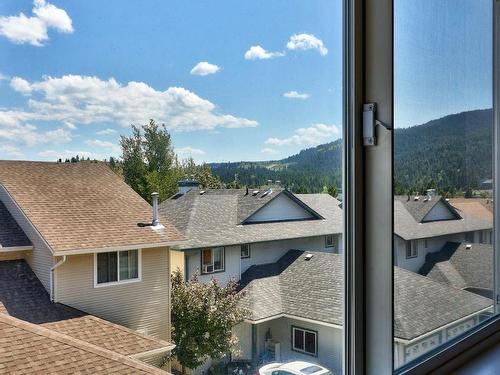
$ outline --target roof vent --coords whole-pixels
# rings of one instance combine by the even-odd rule
[[[307,261],[311,260],[313,258],[313,254],[309,253],[305,255],[304,259]]]
[[[419,201],[420,197],[418,195],[414,197],[414,201]]]
[[[204,195],[206,191],[205,190],[201,190],[199,193],[200,195]]]
[[[158,206],[159,193],[158,192],[154,192],[152,193],[153,211],[153,216],[151,226],[154,229],[159,229],[164,227],[159,223]]]
[[[252,192],[252,196],[256,196],[259,192],[259,190],[255,190]]]
[[[272,189],[269,189],[263,193],[261,197],[264,197],[268,195],[272,194]]]
[[[472,244],[466,244],[466,246],[465,246],[467,250],[473,249],[472,248]]]

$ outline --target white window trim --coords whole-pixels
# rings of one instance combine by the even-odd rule
[[[319,343],[318,336],[318,331],[311,330],[300,327],[294,326],[292,326],[292,334],[291,341],[292,339],[291,346],[293,351],[299,352],[310,356],[317,357],[318,357],[318,350],[319,352],[318,343]],[[304,332],[304,337],[303,335],[304,343],[304,348],[305,348],[305,332],[314,334],[315,338],[315,352],[313,353],[309,352],[304,349],[301,349],[295,347],[295,331],[300,331]]]
[[[202,275],[206,275],[216,273],[225,272],[225,247],[217,246],[219,247],[214,247],[203,249],[200,252],[201,268],[201,273]],[[203,269],[204,266],[203,261],[203,251],[207,251],[205,250],[211,250],[212,254],[212,261],[213,271],[209,272],[205,272]],[[222,249],[222,269],[215,270],[214,251],[216,249]]]
[[[405,251],[406,259],[411,259],[418,258],[418,241],[407,241],[405,244]],[[410,244],[410,256],[408,253],[408,244]]]
[[[134,283],[142,281],[142,249],[132,249],[138,251],[138,277],[133,279],[120,280],[111,282],[102,283],[98,283],[97,268],[97,257],[98,253],[94,253],[94,288],[99,288],[117,285],[127,284]],[[117,254],[118,279],[119,277],[119,266],[120,258],[119,254]],[[119,253],[121,251],[108,251],[111,252],[115,252]],[[128,249],[124,251],[129,251]]]
[[[251,258],[251,245],[248,243],[244,244],[241,244],[240,247],[240,258],[243,259],[247,259]],[[246,245],[248,248],[248,255],[246,256],[241,256],[241,247]]]
[[[335,246],[335,238],[334,234],[328,234],[330,235],[325,235],[325,248],[334,248]],[[328,245],[328,238],[331,237],[332,239],[332,244],[330,245]]]

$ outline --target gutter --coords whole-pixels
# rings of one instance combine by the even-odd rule
[[[54,302],[55,296],[54,275],[54,271],[66,262],[67,256],[65,255],[63,255],[62,259],[55,264],[50,270],[50,299],[53,303]]]

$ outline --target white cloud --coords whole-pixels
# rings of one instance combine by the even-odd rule
[[[300,128],[295,131],[293,135],[287,138],[269,138],[264,142],[269,145],[282,146],[296,145],[299,146],[315,146],[322,143],[332,141],[340,135],[340,131],[338,127],[334,125],[319,124],[315,124],[307,128]]]
[[[220,70],[220,67],[216,65],[203,61],[204,62],[200,62],[191,69],[190,74],[204,76],[216,73]]]
[[[35,126],[25,121],[29,121],[29,116],[26,112],[12,111],[0,111],[0,142],[11,142],[12,144],[30,146],[28,147],[41,144],[59,144],[71,141],[73,137],[71,130],[63,126],[58,128],[47,130],[40,130]]]
[[[24,155],[18,147],[11,145],[1,145],[0,148],[0,153],[3,153],[11,157],[13,157],[18,158],[24,156]]]
[[[252,46],[245,52],[244,57],[247,61],[248,60],[269,59],[284,56],[284,52],[271,52],[267,51],[259,45],[255,45],[257,46]]]
[[[27,94],[31,93],[32,89],[28,81],[24,80],[23,78],[17,77],[13,77],[10,82],[10,87],[15,91],[19,92],[23,94]]]
[[[96,139],[92,140],[87,140],[85,143],[91,146],[108,149],[109,150],[113,153],[117,155],[121,154],[121,147],[118,145],[114,143],[108,141],[104,141]]]
[[[262,153],[270,155],[274,155],[279,153],[279,151],[271,148],[264,148],[261,150],[261,154]]]
[[[151,117],[161,123],[165,123],[168,129],[178,131],[211,130],[218,127],[232,128],[253,127],[259,126],[256,121],[227,114],[222,114],[217,110],[216,105],[190,91],[180,87],[171,87],[163,91],[158,91],[145,83],[132,81],[123,86],[114,79],[102,80],[97,77],[74,75],[66,75],[59,78],[46,77],[41,81],[30,83],[23,83],[20,88],[17,84],[12,88],[25,92],[30,91],[32,97],[27,101],[29,111],[20,112],[15,115],[25,120],[53,121],[67,121],[77,124],[85,124],[105,122],[114,122],[124,126],[146,123]]]
[[[45,41],[49,40],[48,33],[48,29],[52,28],[62,33],[73,33],[72,21],[65,10],[59,8],[43,0],[34,0],[33,12],[34,16],[27,17],[23,12],[16,16],[4,16],[0,17],[0,35],[5,37],[15,44],[30,44],[34,46],[42,46]]]
[[[73,157],[77,155],[81,157],[102,160],[100,159],[105,159],[101,155],[95,154],[87,151],[77,150],[54,150],[51,149],[39,152],[38,151],[37,155],[43,158],[51,160],[55,160],[60,159],[64,160],[67,158]]]
[[[68,121],[66,121],[65,120],[64,125],[67,129],[74,130],[78,129],[76,128],[78,127],[74,124]]]
[[[177,148],[176,147],[175,152],[180,155],[195,156],[204,155],[205,153],[203,150],[191,147],[190,146],[186,146],[186,147]]]
[[[284,97],[294,99],[301,99],[305,100],[305,99],[309,98],[310,95],[305,93],[300,93],[294,90],[293,90],[283,94]]]
[[[303,50],[316,49],[323,57],[328,53],[328,49],[324,46],[323,41],[317,38],[311,34],[306,34],[295,34],[291,36],[287,44],[287,48],[290,50]]]
[[[117,132],[116,130],[111,128],[109,128],[99,131],[96,132],[97,135],[109,135],[116,134]]]

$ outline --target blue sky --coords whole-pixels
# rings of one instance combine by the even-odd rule
[[[119,155],[119,134],[130,134],[130,124],[144,124],[151,117],[166,124],[172,135],[174,146],[181,157],[193,156],[197,161],[229,161],[278,159],[312,146],[339,138],[342,118],[342,47],[341,1],[320,0],[304,1],[223,1],[199,2],[152,0],[147,1],[99,0],[74,1],[52,0],[2,0],[0,9],[0,158],[55,160],[79,153],[99,158]],[[395,126],[411,126],[454,112],[491,106],[491,0],[425,0],[417,2],[398,0],[396,4]]]
[[[90,0],[83,1],[3,0],[0,7],[0,72],[3,78],[0,82],[0,157],[49,160],[83,151],[97,157],[117,155],[119,134],[129,134],[130,123],[143,124],[151,117],[166,124],[172,134],[174,145],[182,157],[191,156],[200,161],[262,160],[284,157],[310,146],[333,140],[341,136],[341,3],[337,1],[249,1],[245,2],[219,1],[215,2]]]

